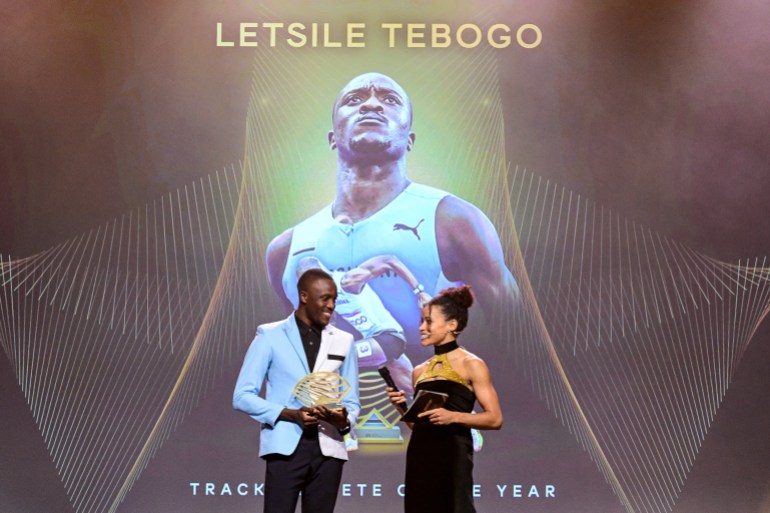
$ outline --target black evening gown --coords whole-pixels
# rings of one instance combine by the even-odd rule
[[[415,424],[407,450],[405,488],[405,513],[475,513],[472,496],[473,447],[470,428],[455,424],[440,427],[422,419]],[[423,389],[449,394],[444,408],[451,411],[470,412],[473,408],[476,398],[474,393],[464,385],[450,380],[434,380],[418,383],[416,391]]]

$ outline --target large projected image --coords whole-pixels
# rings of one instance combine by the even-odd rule
[[[499,311],[512,312],[518,301],[518,287],[504,261],[499,238],[489,220],[474,206],[443,191],[409,181],[406,157],[415,142],[415,134],[411,130],[413,112],[409,95],[394,80],[382,74],[368,73],[354,78],[342,89],[334,103],[329,145],[338,154],[336,196],[326,207],[273,240],[267,250],[268,273],[276,293],[291,310],[297,306],[297,277],[307,269],[318,268],[333,272],[343,297],[339,300],[337,324],[358,337],[356,346],[363,379],[376,376],[376,367],[387,364],[402,390],[411,392],[413,363],[425,360],[418,331],[421,306],[441,290],[455,283],[471,284],[483,305],[490,310],[493,304]],[[384,421],[388,429],[399,418],[385,402],[385,414],[372,405],[383,405],[384,393],[382,389],[379,394],[367,394],[364,419],[356,434],[384,440],[393,436],[378,429]],[[366,422],[374,422],[377,427],[368,429]]]
[[[233,409],[233,388],[258,325],[285,319],[298,305],[297,281],[304,271],[319,269],[331,274],[339,295],[331,328],[353,336],[361,410],[344,443],[348,451],[335,512],[403,511],[406,449],[413,433],[390,402],[378,368],[385,365],[411,402],[415,369],[434,354],[420,343],[421,308],[445,288],[470,284],[477,301],[458,343],[487,362],[504,417],[502,430],[472,430],[473,480],[469,490],[478,512],[760,513],[770,501],[766,365],[770,295],[767,247],[768,150],[755,134],[765,133],[770,97],[750,77],[770,78],[770,68],[750,63],[746,49],[770,45],[760,28],[770,12],[758,4],[747,14],[722,12],[716,1],[691,11],[672,6],[609,8],[543,2],[355,4],[327,7],[294,1],[215,6],[106,4],[46,10],[17,6],[4,45],[10,56],[29,51],[2,79],[9,87],[0,119],[2,177],[5,181],[0,247],[0,328],[2,393],[0,503],[2,511],[143,512],[259,512],[264,506],[265,465],[257,452],[266,426]],[[47,44],[39,44],[23,28],[45,23]],[[715,27],[743,27],[726,43]],[[61,81],[34,80],[44,70]]]

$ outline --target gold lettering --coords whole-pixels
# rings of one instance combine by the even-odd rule
[[[324,48],[334,48],[341,47],[342,43],[338,41],[331,41],[329,36],[330,36],[330,23],[324,23]]]
[[[450,26],[446,24],[433,24],[431,33],[432,35],[431,43],[431,47],[438,48],[448,48],[451,44],[451,35],[450,37],[451,30]]]
[[[297,22],[290,24],[287,29],[288,33],[292,36],[296,37],[298,40],[287,38],[287,43],[292,46],[296,48],[304,46],[307,42],[307,37],[304,33],[305,28],[306,28],[304,24]]]
[[[258,45],[257,41],[247,41],[247,37],[256,37],[256,31],[251,31],[247,29],[256,28],[260,25],[257,23],[240,23],[240,46],[253,47],[259,46]]]
[[[235,43],[231,41],[222,41],[222,23],[218,22],[216,25],[217,47],[232,47]]]
[[[363,48],[367,46],[366,22],[346,23],[343,34],[343,27],[333,23],[269,22],[243,22],[239,24],[239,39],[234,38],[235,34],[225,35],[225,22],[216,22],[216,47],[256,47],[261,39],[263,45],[273,48],[279,46],[284,42],[295,49],[306,46],[330,48]],[[388,47],[393,49],[404,42],[395,40],[398,36],[405,37],[406,48],[449,48],[456,44],[467,49],[478,48],[482,43],[498,50],[512,46],[514,28],[507,24],[497,23],[483,28],[474,23],[465,23],[455,29],[450,24],[440,23],[381,23],[381,28],[387,32]],[[542,45],[543,36],[541,28],[534,24],[529,23],[520,25],[515,32],[515,41],[520,48],[531,49]],[[264,36],[259,32],[268,32]]]
[[[411,24],[411,23],[407,25],[407,47],[412,48],[418,47],[421,48],[425,47],[425,43],[414,41],[417,39],[422,39],[425,35],[423,30],[418,32],[417,29],[424,29],[426,25],[424,24]]]
[[[366,46],[364,41],[355,41],[355,39],[363,39],[365,36],[364,30],[367,24],[363,23],[349,23],[347,26],[347,47],[354,48],[362,48]],[[354,30],[356,29],[361,29],[358,31]]]
[[[539,46],[542,40],[542,33],[540,29],[537,25],[531,24],[524,24],[519,27],[516,34],[516,38],[519,45],[524,48],[530,49]],[[525,30],[532,30],[535,34],[535,38],[534,42],[528,43],[523,40],[523,34]]]
[[[263,27],[270,29],[270,47],[276,47],[276,28],[282,28],[284,24],[279,22],[267,22],[262,24]]]
[[[510,29],[507,25],[501,24],[495,24],[490,27],[488,31],[488,41],[491,46],[495,48],[505,48],[509,46],[511,42],[511,35],[506,35],[510,33]],[[499,40],[494,39],[494,34],[498,29],[504,31],[507,34],[505,35],[500,36]]]
[[[474,24],[469,23],[461,25],[458,29],[456,36],[458,44],[465,48],[474,48],[480,44],[482,37],[481,31],[478,26]],[[468,43],[464,40],[463,33],[468,29],[472,30],[475,34],[475,39],[472,43]]]
[[[383,23],[381,27],[389,31],[389,47],[392,48],[395,46],[394,38],[395,40],[395,30],[403,28],[403,24],[399,23]]]

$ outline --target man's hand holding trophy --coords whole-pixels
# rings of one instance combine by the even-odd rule
[[[322,371],[309,374],[299,381],[293,390],[293,394],[304,406],[295,411],[297,417],[293,420],[304,427],[315,425],[320,421],[328,422],[344,434],[349,430],[347,409],[340,402],[350,389],[350,385],[343,377],[336,373]]]

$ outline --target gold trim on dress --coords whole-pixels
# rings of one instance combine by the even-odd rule
[[[462,377],[453,367],[450,362],[448,357],[449,353],[436,355],[428,361],[427,369],[420,375],[416,381],[415,385],[425,381],[436,380],[441,379],[455,382],[459,384],[463,385],[472,391],[473,390],[469,382]]]

